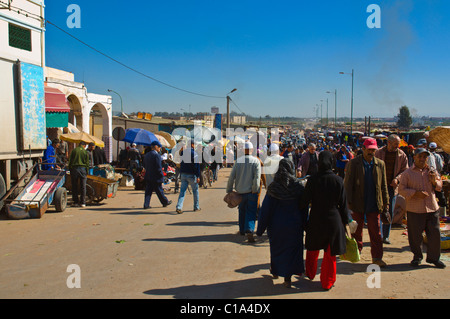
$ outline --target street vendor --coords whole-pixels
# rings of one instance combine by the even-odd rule
[[[47,148],[44,152],[44,155],[42,161],[45,164],[42,164],[42,169],[45,170],[60,169],[60,168],[56,163],[56,148],[57,150],[61,142],[57,139],[54,139],[50,145],[49,144]]]
[[[83,141],[80,141],[79,145],[72,151],[69,160],[68,168],[69,168],[71,176],[72,188],[73,206],[77,207],[86,207],[86,187],[87,175],[89,168],[89,156],[85,148],[87,144]]]

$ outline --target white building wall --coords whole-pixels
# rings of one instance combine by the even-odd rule
[[[8,3],[8,0],[2,0],[3,4],[0,4],[1,9],[0,12],[0,57],[12,61],[18,60],[43,67],[45,66],[45,33],[43,17],[44,19],[44,1],[18,0],[11,1],[11,9],[6,8],[4,3]],[[24,50],[9,46],[9,23],[31,30],[31,51]]]
[[[102,139],[105,143],[105,150],[108,161],[112,161],[112,97],[108,95],[103,95],[91,93],[88,93],[87,89],[83,83],[73,81],[74,77],[72,73],[61,70],[50,68],[45,68],[45,77],[48,86],[58,89],[64,93],[66,97],[73,95],[77,97],[81,105],[81,113],[82,123],[75,123],[81,126],[82,131],[89,133],[90,131],[90,112],[95,105],[98,105],[101,111],[103,120],[103,130]]]

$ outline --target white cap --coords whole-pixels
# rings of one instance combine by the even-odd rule
[[[434,148],[432,149],[437,148],[437,144],[435,142],[431,142],[429,145],[429,148]]]
[[[248,141],[244,143],[244,149],[253,149],[253,144],[250,142]]]
[[[269,148],[270,152],[278,152],[279,150],[279,146],[277,144],[273,143],[272,143]]]

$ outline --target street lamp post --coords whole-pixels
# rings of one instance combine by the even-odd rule
[[[350,134],[352,134],[353,122],[353,97],[354,79],[354,69],[352,69],[352,73],[348,73],[340,72],[340,74],[347,74],[352,76],[352,80],[351,97],[351,121]]]
[[[334,92],[328,91],[325,93],[334,94],[335,96],[335,109],[334,124],[334,128],[336,131],[337,123],[336,125],[337,119],[337,89],[335,89]]]
[[[322,128],[323,125],[323,101],[325,100],[319,100],[321,101],[320,110],[321,117],[320,124]]]
[[[123,103],[122,98],[120,94],[110,89],[109,89],[106,91],[115,93],[119,96],[121,103],[121,117],[123,114]]]
[[[234,92],[238,90],[236,88],[232,90],[227,94],[226,99],[227,97],[227,129],[230,128],[230,103],[231,97],[230,99],[229,94],[230,94]]]

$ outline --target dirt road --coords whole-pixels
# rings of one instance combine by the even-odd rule
[[[361,262],[354,264],[344,261],[337,262],[337,284],[329,291],[322,291],[318,276],[313,282],[303,278],[293,278],[293,289],[283,287],[281,278],[274,281],[269,272],[269,245],[266,235],[257,244],[248,244],[243,237],[237,234],[237,209],[228,209],[223,201],[229,169],[220,171],[219,180],[211,189],[200,189],[201,212],[193,212],[193,195],[187,194],[183,214],[176,214],[175,209],[176,195],[169,193],[168,197],[174,202],[171,206],[163,208],[154,194],[151,203],[152,209],[143,211],[143,192],[130,188],[120,189],[115,198],[106,200],[100,205],[83,208],[69,208],[62,213],[47,212],[42,219],[24,220],[9,220],[4,217],[0,221],[0,298],[215,298],[395,298],[448,298],[450,294],[450,253],[442,253],[442,259],[449,267],[443,270],[424,263],[419,269],[413,269],[409,264],[412,257],[408,247],[407,237],[402,235],[403,230],[392,230],[391,244],[384,247],[384,260],[390,265],[381,271],[379,279],[380,288],[369,288],[367,282],[374,274],[366,272],[371,261],[368,243],[363,250]],[[71,270],[68,265],[79,265],[79,272]],[[68,277],[70,285],[80,284],[80,288],[68,288]],[[369,242],[366,229],[363,237]]]

